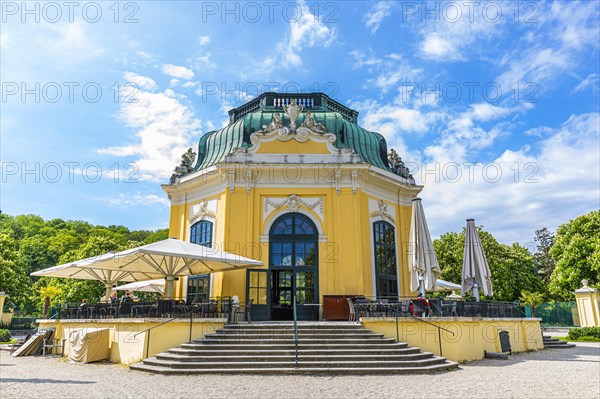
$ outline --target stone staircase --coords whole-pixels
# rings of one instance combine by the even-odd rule
[[[576,346],[575,344],[565,342],[555,338],[551,338],[550,336],[544,335],[543,336],[542,335],[543,339],[544,348],[572,348]]]
[[[296,368],[294,332],[292,323],[275,323],[227,325],[222,329],[201,339],[180,346],[130,366],[131,369],[163,374],[358,374],[401,374],[429,373],[456,368],[458,364],[395,340],[373,332],[356,323],[313,323],[299,323],[299,350],[298,363]]]

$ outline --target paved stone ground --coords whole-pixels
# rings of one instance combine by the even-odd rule
[[[131,371],[127,367],[107,363],[97,364],[74,364],[58,358],[25,357],[17,358],[10,357],[8,352],[0,351],[0,395],[1,399],[34,398],[153,398],[274,398],[426,398],[600,398],[600,343],[578,343],[576,348],[546,350],[515,355],[508,360],[481,360],[462,365],[459,370],[430,375],[372,376],[230,376],[226,375],[200,376],[164,376]]]

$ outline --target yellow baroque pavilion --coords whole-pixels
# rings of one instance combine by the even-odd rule
[[[407,258],[412,201],[421,191],[395,150],[388,151],[384,136],[357,126],[358,114],[322,93],[296,94],[265,93],[257,98],[229,112],[230,122],[228,126],[201,136],[196,151],[189,149],[168,184],[162,186],[170,201],[170,236],[223,250],[265,262],[262,268],[181,278],[176,284],[176,296],[195,302],[210,297],[238,297],[242,303],[252,302],[252,320],[287,320],[292,318],[291,303],[295,294],[299,320],[317,320],[323,315],[320,309],[324,296],[346,296],[388,297],[411,296]]]

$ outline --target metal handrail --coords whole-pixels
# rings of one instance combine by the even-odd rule
[[[297,318],[296,297],[295,292],[292,297],[293,303],[293,313],[294,327],[295,349],[295,367],[298,368],[298,357],[299,353],[298,344],[298,331]]]
[[[134,339],[137,335],[147,332],[148,332],[147,336],[146,347],[146,358],[148,358],[149,352],[150,332],[150,331],[154,329],[170,322],[174,320],[177,320],[181,318],[172,318],[155,326],[149,328],[143,331],[137,333],[133,335]],[[191,317],[190,319],[190,326],[191,324]]]
[[[454,337],[455,333],[454,332],[427,321],[415,316],[416,315],[410,314],[410,317],[417,320],[422,322],[433,326],[437,328],[438,336],[438,340],[440,353],[440,357],[444,356],[443,355],[442,346],[441,334],[441,330],[443,330],[453,335]],[[396,316],[396,328],[398,332],[398,319]]]

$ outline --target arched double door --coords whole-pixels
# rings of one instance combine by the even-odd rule
[[[295,297],[297,316],[298,320],[318,320],[318,232],[313,222],[306,216],[300,213],[287,213],[276,219],[269,232],[269,269],[260,271],[251,269],[248,273],[248,298],[254,299],[253,310],[253,320],[293,320],[293,301]]]

